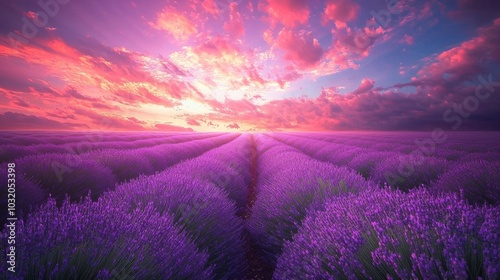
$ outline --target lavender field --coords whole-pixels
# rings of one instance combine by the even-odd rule
[[[427,133],[419,132],[251,133],[183,133],[6,132],[0,132],[0,213],[3,226],[1,234],[0,277],[7,279],[350,279],[500,279],[500,132]]]

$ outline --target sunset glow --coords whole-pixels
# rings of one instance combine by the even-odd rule
[[[439,127],[454,130],[500,130],[500,2],[491,0],[422,1],[412,0],[391,1],[345,0],[235,0],[140,1],[54,0],[30,1],[3,1],[0,6],[0,130],[40,129],[44,130],[181,131],[321,131],[344,130],[431,130]]]

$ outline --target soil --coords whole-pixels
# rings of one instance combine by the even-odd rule
[[[272,279],[273,272],[274,268],[270,265],[262,260],[257,247],[249,232],[245,228],[243,235],[243,239],[245,242],[246,257],[248,264],[248,269],[247,280],[263,280]],[[257,151],[253,136],[252,137],[250,164],[251,174],[251,181],[248,187],[248,191],[247,204],[242,218],[246,221],[251,215],[252,208],[256,200],[256,191],[258,175],[257,168]]]

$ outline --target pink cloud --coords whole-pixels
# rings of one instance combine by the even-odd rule
[[[280,76],[278,75],[277,81],[281,89],[284,89],[286,84],[298,80],[301,76],[302,78],[302,74],[300,74],[292,67],[286,70],[288,71],[283,74],[285,75]]]
[[[201,126],[201,125],[196,119],[190,118],[188,120],[187,118],[187,123],[188,125],[197,126]]]
[[[405,34],[403,38],[400,42],[402,43],[406,43],[406,44],[410,45],[414,44],[414,37],[413,37],[409,35]]]
[[[487,61],[496,61],[500,60],[500,53],[497,48],[500,44],[500,38],[496,35],[500,33],[500,17],[490,25],[485,27],[479,28],[479,36],[464,42],[458,46],[443,52],[418,72],[418,79],[441,79],[445,73],[449,76],[448,81],[462,81],[466,78],[484,72],[485,67],[483,64]]]
[[[480,25],[487,23],[489,24],[493,20],[499,18],[500,2],[496,0],[458,0],[458,5],[457,9],[448,13],[453,19],[471,22],[475,24]]]
[[[274,40],[273,36],[272,31],[271,29],[266,29],[263,34],[263,38],[269,45],[273,45],[274,44]]]
[[[321,59],[323,54],[323,50],[319,43],[317,39],[312,38],[311,34],[307,34],[301,33],[298,34],[291,30],[283,28],[280,32],[277,39],[277,46],[285,51],[284,59],[291,61],[300,67],[305,68],[311,67],[317,64]]]
[[[237,7],[238,9],[238,5],[235,1],[230,4],[230,18],[228,22],[224,23],[224,28],[228,33],[234,37],[240,37],[244,35],[245,31],[242,18],[240,13],[238,12]]]
[[[342,29],[347,27],[346,23],[353,21],[357,18],[360,8],[359,4],[355,3],[354,1],[348,0],[331,0],[327,2],[326,7],[325,7],[322,19],[324,24],[330,21],[333,21],[338,29]]]
[[[332,29],[332,44],[329,48],[325,50],[324,58],[316,70],[316,74],[319,76],[329,75],[345,69],[357,69],[358,67],[355,61],[360,60],[368,56],[372,47],[382,36],[386,32],[383,28],[379,27],[375,29],[371,28],[366,28],[362,30],[354,30],[349,27],[342,29]]]
[[[219,11],[216,3],[215,0],[204,0],[202,4],[202,6],[205,10],[207,12],[214,16],[217,16],[219,13]]]
[[[230,124],[226,127],[233,129],[240,129],[240,126],[236,123],[232,123],[234,124]]]
[[[404,84],[398,84],[388,89],[375,88],[373,79],[363,79],[357,89],[347,94],[340,94],[336,87],[325,88],[317,98],[292,98],[270,101],[258,106],[251,103],[229,101],[217,105],[220,109],[217,113],[206,116],[213,121],[224,121],[229,119],[245,127],[251,126],[258,130],[427,130],[454,125],[442,120],[443,113],[452,107],[453,103],[460,104],[466,98],[475,94],[476,85],[471,86],[470,82],[478,84],[476,77],[480,74],[487,75],[492,72],[488,68],[488,61],[500,62],[500,52],[498,52],[499,38],[495,34],[500,34],[500,18],[488,26],[478,29],[478,36],[427,60],[426,64],[411,82]],[[491,95],[487,102],[482,104],[474,113],[481,122],[472,119],[464,120],[462,129],[500,128],[497,121],[500,98],[496,95]],[[414,87],[415,93],[402,93],[398,90],[405,87]]]
[[[173,125],[166,123],[168,124],[156,124],[154,127],[159,130],[163,131],[167,131],[184,132],[191,132],[195,131],[191,128],[187,128],[179,126]]]
[[[22,113],[9,112],[5,112],[0,114],[0,130],[66,130],[71,130],[84,128],[84,125],[80,124],[76,124],[67,122],[61,122],[57,121],[47,118],[39,116],[22,114]]]
[[[87,127],[95,129],[104,129],[114,131],[140,131],[147,130],[147,126],[145,122],[141,121],[134,117],[124,117],[116,115],[103,113],[98,112],[89,110],[85,108],[74,107],[72,109],[74,114],[78,116],[79,121],[87,125]]]
[[[294,27],[298,25],[305,24],[307,23],[310,15],[309,4],[309,0],[268,0],[267,6],[261,2],[260,7],[268,13],[271,18],[272,24],[279,22],[287,27]]]
[[[373,89],[375,83],[373,80],[369,79],[362,79],[361,83],[357,89],[351,93],[355,95],[360,94],[361,94],[365,93]]]

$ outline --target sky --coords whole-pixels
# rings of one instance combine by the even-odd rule
[[[446,130],[500,130],[500,1],[494,0],[250,0],[183,0],[176,1],[138,0],[5,0],[0,3],[0,130],[20,130],[201,131],[272,131],[407,130],[424,131],[439,128]]]

